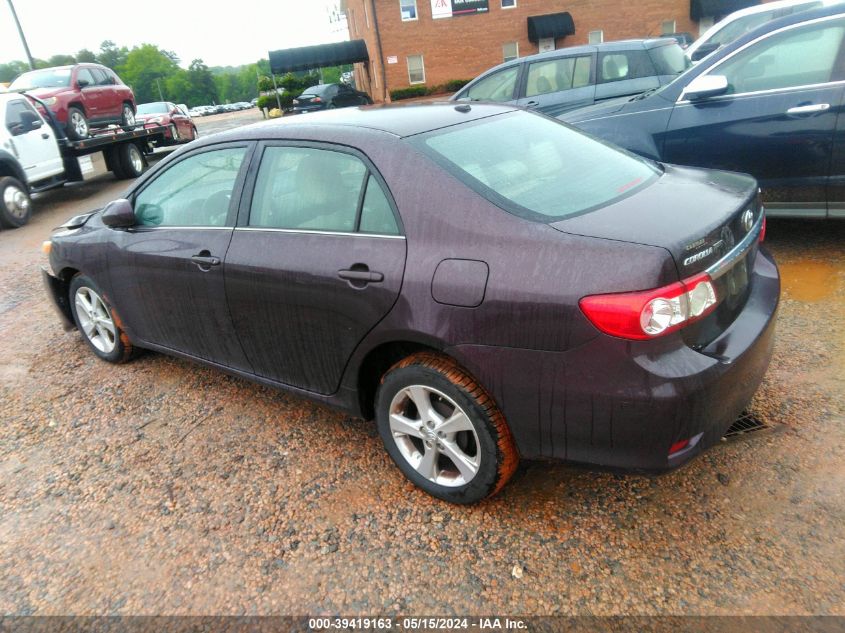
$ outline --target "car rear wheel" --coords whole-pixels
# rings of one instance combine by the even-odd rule
[[[508,481],[518,465],[519,458],[515,443],[503,416],[489,394],[462,368],[449,358],[432,353],[425,352],[412,355],[396,364],[384,375],[376,396],[376,422],[387,452],[409,480],[433,496],[453,503],[464,504],[473,503],[497,493]]]
[[[69,138],[73,140],[82,140],[88,138],[90,134],[89,124],[82,110],[76,107],[69,107],[68,112],[67,134]]]
[[[75,322],[83,338],[95,354],[103,360],[114,363],[123,363],[133,356],[133,347],[128,338],[121,328],[120,323],[98,287],[89,277],[78,273],[73,279],[70,286],[70,304]]]
[[[195,140],[200,137],[199,136],[197,128],[194,126],[192,126],[192,139],[190,140]]]
[[[122,111],[121,123],[123,127],[135,129],[134,128],[136,125],[136,120],[134,111],[131,105],[127,103],[124,103]]]
[[[0,182],[0,226],[7,228],[17,228],[27,223],[31,215],[31,200],[25,185],[13,177],[1,177]]]
[[[116,151],[116,155],[119,168],[114,170],[115,175],[120,179],[131,179],[136,178],[143,174],[146,164],[143,154],[138,146],[134,143],[129,142],[119,146]]]

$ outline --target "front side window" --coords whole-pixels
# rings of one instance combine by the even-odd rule
[[[421,55],[416,55],[412,56],[408,56],[407,59],[409,78],[410,84],[416,84],[425,83],[425,74],[423,56]]]
[[[510,42],[503,45],[503,61],[505,62],[510,61],[519,57],[518,46],[518,42]]]
[[[845,19],[838,19],[792,29],[778,33],[745,49],[714,69],[711,73],[726,76],[729,85],[728,93],[743,93],[825,83],[840,79],[833,76],[845,33]]]
[[[17,130],[22,129],[23,121],[22,114],[27,111],[35,115],[35,110],[30,106],[28,102],[22,99],[7,102],[6,111],[6,126],[10,133],[15,134]]]
[[[598,58],[598,83],[606,83],[616,81],[633,79],[652,76],[656,73],[647,53],[643,50],[639,51],[625,51],[600,54]]]
[[[398,230],[392,210],[378,182],[360,159],[349,154],[324,149],[301,147],[267,147],[264,152],[256,181],[249,218],[249,226],[253,227],[298,230],[344,232],[361,232],[396,234]]]
[[[80,68],[77,73],[77,82],[81,88],[83,83],[86,85],[83,87],[93,86],[97,84],[92,73],[89,69],[85,68]]]
[[[555,59],[547,61],[529,64],[525,97],[529,97],[581,87],[589,85],[590,64],[591,56],[580,56]]]
[[[591,138],[558,122],[522,111],[492,117],[430,133],[412,141],[448,171],[495,204],[516,215],[543,222],[555,221],[606,205],[653,182],[660,172],[654,164]]]
[[[214,227],[226,227],[231,197],[247,148],[237,147],[204,152],[190,156],[173,165],[156,178],[135,197],[134,208],[138,224],[143,226]]]
[[[401,17],[403,21],[417,20],[417,7],[416,0],[399,0]]]
[[[519,66],[513,66],[487,76],[471,86],[461,97],[476,101],[494,101],[498,102],[509,101],[513,99],[514,92],[519,71]]]

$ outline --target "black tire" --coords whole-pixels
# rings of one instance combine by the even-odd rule
[[[470,374],[451,359],[431,352],[421,352],[408,357],[393,366],[383,377],[376,394],[375,410],[378,429],[388,454],[411,482],[433,496],[457,504],[470,504],[496,494],[509,480],[518,466],[519,456],[513,437],[502,414],[489,394]],[[471,429],[454,432],[438,433],[436,424],[427,424],[430,420],[419,412],[412,399],[406,396],[411,387],[421,387],[428,395],[428,401],[440,420],[454,416],[459,408],[471,425]],[[419,436],[400,433],[395,437],[391,425],[391,412],[407,420],[419,425]],[[449,455],[457,445],[461,450],[460,455],[472,458],[471,475],[466,476]],[[429,450],[433,451],[433,478],[447,483],[439,483],[417,471],[425,463]],[[410,459],[418,457],[419,466],[412,465]]]
[[[0,177],[0,226],[7,228],[17,228],[26,224],[31,216],[32,206],[27,187],[18,180],[12,177]]]
[[[69,290],[69,301],[75,323],[83,339],[96,356],[105,361],[113,363],[125,363],[134,356],[135,350],[128,337],[122,329],[122,323],[103,293],[92,279],[78,272],[72,279]],[[97,310],[89,310],[84,307],[85,301],[80,301],[80,297],[88,299],[88,303]],[[92,314],[101,320],[95,322],[92,318]]]
[[[192,126],[192,130],[193,136],[191,140],[195,140],[200,137],[199,136],[196,126]]]
[[[123,103],[122,109],[121,122],[121,126],[130,130],[134,130],[136,127],[135,112],[131,103]]]
[[[118,146],[116,149],[116,157],[114,173],[117,178],[122,179],[131,179],[136,178],[143,174],[146,166],[146,161],[140,148],[134,143],[129,142]]]
[[[90,127],[88,123],[87,118],[80,107],[72,106],[68,108],[68,119],[66,129],[68,138],[72,140],[84,140],[90,136]]]

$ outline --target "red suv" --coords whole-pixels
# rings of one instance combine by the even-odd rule
[[[89,137],[89,127],[112,124],[135,126],[135,101],[133,92],[111,69],[97,64],[80,64],[71,66],[55,67],[23,73],[9,87],[9,91],[25,91],[40,99],[48,106],[59,123],[65,126],[69,138],[78,140]]]

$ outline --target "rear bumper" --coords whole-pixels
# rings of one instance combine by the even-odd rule
[[[554,458],[624,469],[656,471],[678,467],[717,442],[752,398],[770,363],[780,284],[777,268],[772,259],[761,249],[752,272],[751,292],[743,310],[726,331],[699,353],[684,344],[680,334],[638,343],[600,335],[583,346],[563,353],[460,345],[448,350],[491,391],[509,423],[522,456]],[[669,455],[670,447],[684,439],[693,441],[691,447]]]
[[[42,267],[41,271],[42,277],[46,292],[50,299],[51,304],[59,317],[64,330],[68,331],[76,328],[69,303],[68,286],[66,282],[59,278],[52,275],[47,269]]]

